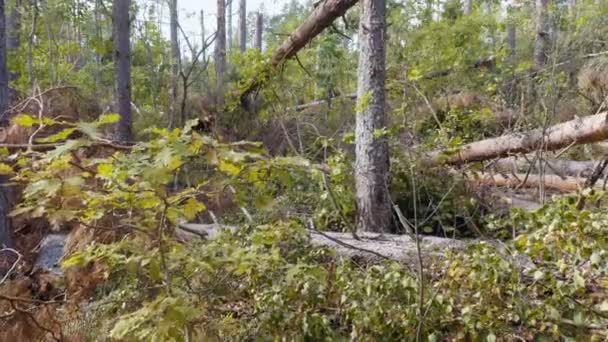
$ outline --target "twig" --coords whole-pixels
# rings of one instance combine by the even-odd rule
[[[15,269],[22,258],[22,256],[17,250],[10,248],[4,248],[0,250],[0,253],[5,252],[9,252],[13,253],[17,255],[17,259],[13,264],[11,267],[0,281],[0,285],[4,283],[8,278],[13,271]]]

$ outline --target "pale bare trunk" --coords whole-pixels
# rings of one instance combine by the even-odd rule
[[[130,0],[115,0],[113,6],[114,51],[115,71],[116,93],[116,102],[118,113],[121,117],[116,127],[116,139],[125,142],[132,141],[132,125],[131,102],[131,76],[130,53]]]
[[[247,27],[246,0],[240,0],[239,5],[239,49],[241,53],[246,52],[247,34]]]
[[[387,139],[383,136],[377,136],[376,131],[386,127],[385,102],[385,12],[386,4],[385,0],[362,0],[362,15],[359,28],[360,52],[358,70],[358,83],[357,94],[360,109],[356,117],[356,153],[355,172],[357,215],[357,228],[364,231],[386,232],[391,230],[392,213],[390,195],[388,190],[389,176],[389,160]]]
[[[607,113],[602,113],[569,121],[543,129],[536,129],[526,132],[509,134],[495,138],[486,139],[464,145],[457,151],[435,151],[429,154],[425,161],[429,164],[461,164],[470,162],[481,161],[523,153],[529,153],[541,149],[545,151],[552,151],[573,145],[591,143],[608,139],[608,130]]]
[[[257,50],[262,51],[263,28],[263,14],[260,12],[258,12],[256,18],[256,30],[255,41],[254,45]]]
[[[203,50],[202,54],[202,58],[203,62],[206,61],[206,34],[204,16],[204,12],[202,9],[200,12],[201,37],[201,46]]]

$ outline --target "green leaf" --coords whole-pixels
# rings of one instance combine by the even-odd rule
[[[13,119],[14,123],[22,127],[31,127],[39,122],[38,121],[37,119],[27,114],[21,114],[17,116]]]
[[[53,143],[58,141],[67,139],[76,129],[74,128],[68,128],[64,129],[59,132],[45,138],[37,139],[38,142],[45,143]]]
[[[0,175],[7,175],[13,173],[14,170],[13,170],[11,166],[4,163],[0,163]]]
[[[242,168],[236,164],[231,162],[224,159],[220,159],[218,167],[220,171],[230,175],[236,176],[237,175],[241,172]]]
[[[121,116],[119,114],[115,113],[108,113],[100,116],[97,122],[100,125],[111,124],[116,123],[120,120]]]
[[[189,198],[186,203],[184,207],[184,213],[185,217],[187,220],[191,220],[195,218],[198,213],[202,211],[206,208],[205,205],[194,198]]]
[[[97,171],[99,176],[102,177],[109,178],[112,176],[113,168],[113,164],[103,163],[97,166]]]

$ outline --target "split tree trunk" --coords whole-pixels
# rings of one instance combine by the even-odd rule
[[[551,32],[548,10],[550,0],[535,0],[535,8],[536,12],[535,14],[536,36],[534,46],[534,64],[535,70],[540,70],[547,64],[550,46],[550,32]]]
[[[355,142],[356,148],[355,174],[357,213],[357,226],[360,231],[386,232],[392,229],[392,208],[388,190],[389,176],[389,165],[388,144],[385,136],[377,137],[375,131],[386,127],[385,102],[385,56],[386,4],[385,0],[362,0],[362,14],[359,31],[360,50],[358,69],[358,83],[357,92],[358,100],[363,108],[357,113],[356,120]]]
[[[246,51],[247,35],[247,21],[246,4],[246,0],[240,0],[239,7],[239,49],[242,54]]]
[[[130,43],[130,0],[115,0],[113,4],[114,53],[115,67],[116,97],[117,108],[121,118],[116,127],[116,139],[123,142],[132,141],[132,125],[131,102],[131,86]]]
[[[215,67],[218,97],[218,104],[223,104],[223,85],[226,61],[226,21],[225,14],[226,16],[225,0],[217,0],[217,30],[215,44]]]
[[[571,145],[592,143],[608,139],[608,123],[607,119],[608,111],[600,114],[579,118],[542,129],[536,129],[525,132],[508,134],[499,137],[486,139],[464,145],[456,153],[444,150],[431,152],[427,157],[425,161],[427,165],[450,164],[461,164],[470,162],[481,161],[522,153],[529,153],[542,148],[545,151],[553,151]]]
[[[262,51],[262,47],[263,29],[263,14],[260,12],[258,12],[256,18],[256,25],[255,40],[254,45],[257,50]]]

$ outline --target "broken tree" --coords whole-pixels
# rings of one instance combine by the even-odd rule
[[[608,139],[608,125],[607,118],[608,112],[579,118],[545,128],[540,128],[520,133],[514,133],[466,144],[455,151],[445,150],[434,151],[428,154],[424,160],[425,164],[430,165],[453,164],[461,164],[478,161],[482,161],[522,153],[529,153],[537,150],[552,151],[572,145],[592,143]]]

